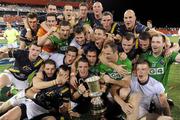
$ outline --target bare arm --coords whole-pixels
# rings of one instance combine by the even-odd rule
[[[176,62],[180,62],[180,54],[179,52],[175,59]]]
[[[160,93],[159,99],[161,106],[163,110],[163,114],[168,116],[172,116],[171,115],[169,104],[168,104],[166,95],[163,93],[161,95]]]
[[[49,29],[47,25],[46,26],[46,21],[42,22],[40,25],[44,30],[48,31]]]
[[[105,76],[103,78],[106,83],[109,83],[120,86],[121,87],[125,87],[126,88],[130,86],[130,84],[131,76],[129,75],[125,76],[122,80],[115,80],[111,78],[107,75],[103,75]]]
[[[53,31],[54,33],[57,29],[57,27],[50,27],[52,28],[48,29],[48,32],[44,35],[40,37],[38,37],[38,45],[42,46],[47,42],[51,40],[48,40],[48,37],[53,34]]]
[[[7,52],[1,52],[0,50],[0,59],[4,58],[8,58],[9,56]]]
[[[37,75],[33,78],[32,82],[33,80],[33,87],[37,89],[42,89],[50,87],[56,85],[56,80],[48,81],[43,81],[44,79],[43,73],[41,72],[37,73]]]

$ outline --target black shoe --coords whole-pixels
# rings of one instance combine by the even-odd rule
[[[170,107],[171,110],[174,106],[174,103],[172,99],[168,98],[167,101]]]

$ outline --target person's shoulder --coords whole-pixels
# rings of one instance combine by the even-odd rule
[[[138,21],[136,21],[136,31],[139,32],[148,31],[150,29],[148,27]]]
[[[161,82],[160,82],[154,78],[150,76],[149,77],[149,82],[154,86],[163,86]]]

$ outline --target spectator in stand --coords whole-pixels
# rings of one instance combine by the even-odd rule
[[[153,29],[152,20],[147,20],[147,26],[149,29]]]

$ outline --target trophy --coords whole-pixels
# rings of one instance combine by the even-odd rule
[[[100,77],[98,76],[94,76],[87,78],[85,81],[87,84],[89,88],[90,92],[90,97],[92,97],[91,102],[91,113],[93,116],[100,117],[103,115],[104,115],[104,114],[106,110],[106,108],[104,104],[102,99],[101,98],[102,92],[100,90],[100,82],[99,84]]]

